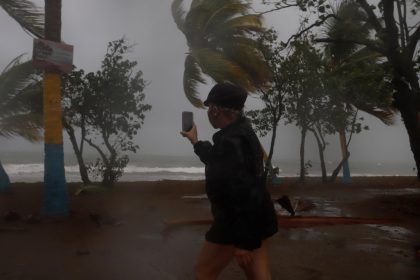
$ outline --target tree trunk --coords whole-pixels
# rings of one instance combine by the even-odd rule
[[[420,122],[418,115],[420,104],[420,87],[418,73],[415,68],[415,64],[413,60],[413,55],[415,52],[415,47],[418,43],[419,37],[418,29],[414,32],[408,42],[409,44],[403,48],[400,47],[398,40],[398,29],[394,17],[394,1],[383,1],[384,6],[383,9],[384,20],[387,33],[386,48],[386,55],[394,70],[393,78],[392,82],[395,90],[394,97],[394,104],[400,113],[408,134],[410,146],[415,160],[417,171],[417,180],[420,181]]]
[[[345,161],[349,159],[350,153],[348,153],[346,157],[347,158],[343,158],[336,168],[332,173],[331,178],[330,176],[329,182],[334,182],[342,167]]]
[[[418,114],[418,110],[416,107],[417,103],[420,103],[419,93],[415,91],[411,91],[408,84],[402,79],[397,77],[393,81],[394,87],[398,90],[394,95],[395,105],[400,112],[409,137],[409,141],[416,165],[417,171],[417,180],[420,180],[420,120]]]
[[[108,150],[110,154],[108,161],[108,162],[109,163],[104,166],[106,167],[102,184],[105,186],[113,186],[116,180],[115,172],[114,169],[116,166],[117,153],[110,143],[108,138],[103,132],[102,136],[103,136],[104,143]]]
[[[43,215],[51,217],[59,217],[68,216],[69,212],[69,199],[67,191],[65,176],[62,127],[61,104],[61,77],[59,73],[48,71],[44,71],[44,134],[45,144],[44,173],[44,184]],[[45,38],[50,41],[61,42],[61,0],[45,0]]]
[[[343,130],[339,132],[340,141],[342,156],[343,162],[342,166],[343,170],[343,174],[342,181],[344,183],[351,183],[351,178],[349,164],[348,160],[348,156],[347,156],[349,152],[348,151],[346,142],[346,138],[344,130]]]
[[[11,190],[11,185],[9,177],[3,167],[1,161],[0,163],[0,192],[10,192]]]
[[[301,136],[300,153],[300,182],[304,183],[305,181],[306,170],[305,165],[305,158],[304,154],[305,150],[305,144],[306,132],[307,132],[306,128],[302,128],[301,132]]]
[[[311,131],[314,135],[318,146],[320,161],[321,170],[322,174],[322,182],[324,182],[324,183],[328,181],[325,163],[324,155],[325,145],[324,146],[320,138],[322,136],[319,136],[315,130],[316,129],[310,129]]]
[[[64,122],[63,123],[63,124],[69,137],[75,153],[78,162],[80,175],[83,183],[87,185],[87,184],[91,184],[91,182],[89,178],[86,166],[84,162],[82,153],[78,145],[75,134],[74,129],[69,125]]]
[[[272,166],[272,159],[274,152],[274,148],[276,139],[277,129],[277,124],[273,126],[272,135],[270,144],[270,148],[268,157],[267,161],[269,162],[270,166]]]
[[[272,159],[274,152],[274,146],[276,137],[277,125],[274,125],[273,128],[270,145],[269,153],[270,154],[266,155],[265,163],[264,178],[268,179],[267,178],[269,173],[271,176],[273,170]]]

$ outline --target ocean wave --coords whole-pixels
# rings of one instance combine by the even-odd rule
[[[129,165],[124,169],[124,173],[175,173],[198,174],[204,174],[204,167],[141,167],[133,165]],[[35,163],[33,164],[6,164],[3,166],[6,171],[9,175],[22,174],[44,173],[44,165],[39,163]],[[79,173],[79,165],[70,165],[65,167],[65,171],[69,173]]]
[[[22,174],[43,173],[44,171],[44,165],[39,163],[35,163],[31,164],[4,164],[3,166],[5,170],[9,175],[20,174]]]
[[[200,174],[204,174],[204,167],[144,167],[132,166],[128,165],[125,169],[124,171],[127,173],[161,173],[165,172],[176,173]]]
[[[131,165],[129,164],[124,171],[124,176],[132,178],[142,178],[147,177],[159,179],[178,178],[195,178],[204,176],[204,167],[190,166],[167,166],[163,167],[155,166],[143,166]],[[5,170],[10,176],[18,178],[18,176],[22,178],[33,176],[42,178],[44,171],[44,165],[41,163],[22,163],[20,164],[4,164],[3,166]],[[365,172],[361,172],[358,170],[354,170],[351,175],[354,177],[363,176],[367,177],[382,176],[414,176],[414,172],[409,172],[405,169],[391,171],[384,169],[382,170],[370,170]],[[79,165],[66,165],[65,168],[66,176],[79,178]],[[279,175],[280,177],[298,177],[299,173],[288,170],[286,172],[282,170]],[[306,176],[311,177],[319,177],[321,173],[315,172],[311,172]]]

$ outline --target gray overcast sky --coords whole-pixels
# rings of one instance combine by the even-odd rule
[[[190,154],[192,150],[189,143],[179,135],[181,123],[181,111],[185,110],[192,111],[199,130],[199,137],[208,140],[215,131],[208,125],[206,111],[193,108],[184,97],[182,86],[183,65],[187,48],[184,36],[175,26],[170,11],[171,0],[122,0],[118,1],[108,0],[63,0],[62,15],[62,41],[74,45],[74,65],[87,71],[96,71],[105,53],[108,42],[125,36],[131,42],[136,44],[129,58],[137,60],[145,78],[151,83],[146,89],[146,102],[154,106],[148,116],[137,140],[143,154],[164,154],[177,155]],[[413,162],[405,130],[397,116],[397,126],[387,127],[375,119],[367,117],[367,123],[370,127],[369,131],[354,136],[351,145],[352,160],[360,160],[367,159],[379,162],[387,161],[404,162]],[[21,29],[4,11],[0,9],[0,32],[2,36],[0,47],[0,70],[12,59],[25,51],[29,59],[32,54],[32,38]],[[299,150],[299,137],[296,128],[280,126],[276,154],[276,158],[297,159]],[[265,25],[275,27],[283,40],[287,39],[297,28],[299,17],[294,10],[269,14]],[[0,151],[15,150],[43,150],[42,144],[32,144],[20,139],[0,140]],[[329,138],[330,145],[327,154],[327,160],[337,160],[338,137]],[[314,140],[309,138],[308,149],[313,148],[309,153],[313,158],[318,159]],[[259,105],[255,98],[249,98],[246,105],[248,109]],[[202,97],[205,97],[212,84],[201,87]],[[65,134],[65,150],[71,151],[71,147]],[[33,1],[42,7],[45,1]],[[263,139],[264,146],[268,148],[268,140]],[[264,6],[258,6],[255,10],[262,10]]]

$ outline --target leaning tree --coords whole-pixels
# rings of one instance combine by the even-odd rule
[[[355,44],[366,48],[381,55],[387,63],[383,66],[392,68],[392,83],[394,91],[393,98],[395,108],[399,110],[408,135],[410,145],[417,168],[417,179],[420,180],[420,106],[419,59],[418,45],[420,37],[420,21],[417,15],[420,10],[420,2],[416,0],[385,0],[379,1],[357,0],[349,0],[345,2],[353,2],[364,15],[362,19],[364,25],[370,28],[369,38],[362,38],[346,34],[336,37],[327,36],[318,38],[318,42],[330,43]],[[328,18],[336,17],[333,12],[329,12],[331,7],[325,0],[278,0],[270,3],[276,6],[271,10],[279,10],[294,6],[317,15],[317,20],[303,28],[291,38],[296,38],[312,28],[320,26],[325,23]],[[304,19],[308,21],[309,17]]]
[[[32,35],[38,37],[43,37],[44,29],[44,13],[32,1],[24,0],[20,1],[6,0],[0,0],[0,7],[12,18],[27,32]],[[14,89],[17,89],[21,83],[21,78],[27,78],[35,71],[31,68],[29,73],[25,71],[31,67],[29,62],[19,65],[16,64],[13,70],[9,67],[20,61],[21,56],[17,58],[3,70],[2,76],[3,84],[5,81],[5,77],[10,75],[12,73],[20,73],[19,75],[7,80],[10,84],[14,84]],[[21,129],[18,125],[15,127],[10,126],[13,124],[17,124],[19,122],[6,122],[8,128],[4,128],[5,124],[4,116],[8,114],[12,108],[5,106],[2,111],[3,113],[3,136],[20,135],[31,141],[38,138],[32,129],[23,129],[25,127],[27,128],[33,125],[23,125]],[[2,166],[0,164],[0,189],[6,190],[10,190],[10,181]],[[9,97],[13,96],[12,92],[17,92],[14,90],[11,92],[7,92],[5,85],[1,86],[3,94],[6,93]],[[11,100],[2,96],[2,104],[6,104]],[[37,116],[33,120],[29,120],[32,124],[37,123]]]

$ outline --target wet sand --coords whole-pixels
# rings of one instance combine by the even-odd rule
[[[0,279],[73,279],[193,279],[193,264],[200,248],[208,225],[191,225],[165,230],[165,221],[176,219],[210,219],[209,204],[206,199],[182,199],[186,195],[201,195],[204,191],[204,183],[200,181],[161,181],[152,182],[118,183],[111,191],[75,196],[78,184],[68,184],[72,209],[70,217],[58,220],[46,219],[36,220],[42,203],[42,184],[14,183],[12,194],[0,194],[0,214],[15,210],[22,218],[16,221],[0,220]],[[306,184],[299,184],[296,178],[282,178],[280,185],[269,187],[274,198],[286,194],[294,201],[306,202],[298,205],[302,210],[298,215],[342,216],[376,218],[395,218],[395,223],[384,225],[346,225],[320,226],[304,228],[281,229],[270,241],[271,267],[274,279],[330,280],[345,279],[392,279],[411,280],[420,279],[420,256],[417,251],[420,241],[420,184],[412,177],[370,177],[366,178],[354,178],[352,184],[321,184],[319,178],[310,178]],[[245,279],[237,265],[233,262],[223,273],[221,279]],[[26,220],[31,213],[35,218]]]

